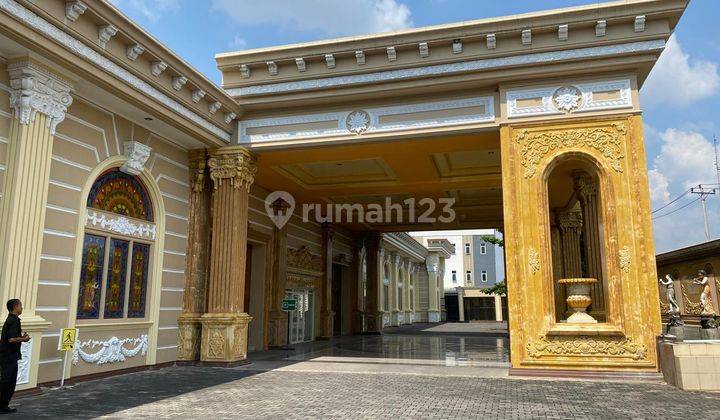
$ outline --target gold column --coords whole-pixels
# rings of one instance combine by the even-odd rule
[[[362,332],[362,306],[361,302],[362,296],[363,268],[363,242],[360,240],[356,240],[353,247],[352,272],[350,282],[350,296],[349,300],[351,306],[350,310],[351,316],[351,333],[356,334]]]
[[[321,298],[321,310],[320,319],[321,325],[320,332],[320,336],[324,338],[331,338],[333,335],[333,329],[334,313],[332,310],[332,286],[333,276],[332,267],[333,245],[334,227],[328,223],[322,224],[322,260],[324,275],[320,290]]]
[[[283,224],[281,228],[274,226],[271,242],[272,253],[273,259],[271,263],[271,302],[269,318],[269,346],[274,347],[281,347],[287,345],[288,331],[288,313],[282,310],[281,306],[285,293],[285,288],[287,276],[287,224]],[[289,204],[281,200],[277,200],[272,206],[274,214],[285,213],[289,208]]]
[[[592,285],[591,292],[592,303],[589,311],[592,316],[601,321],[605,319],[606,314],[605,303],[605,294],[606,284],[604,280],[602,268],[601,240],[600,235],[597,196],[597,186],[594,180],[584,171],[573,171],[574,186],[582,210],[585,257],[587,261],[587,276],[598,280],[598,282]]]
[[[15,112],[10,121],[4,187],[0,212],[0,299],[3,303],[12,298],[21,299],[24,309],[22,319],[23,327],[32,337],[31,341],[23,345],[23,352],[30,351],[30,359],[28,383],[19,389],[35,387],[37,382],[37,365],[40,353],[41,333],[50,323],[36,313],[36,304],[41,254],[54,134],[57,126],[64,119],[67,108],[72,102],[71,83],[26,57],[9,62],[8,67],[10,82],[10,105]]]
[[[188,222],[189,226],[183,302],[183,309],[178,321],[179,334],[178,339],[178,360],[185,361],[195,361],[200,359],[201,323],[200,317],[206,312],[211,230],[211,188],[207,168],[207,151],[203,149],[189,151],[191,192]]]
[[[563,270],[566,277],[582,277],[582,270],[581,249],[580,236],[583,224],[582,214],[578,211],[567,211],[558,214],[558,224],[560,228],[560,235],[562,246]],[[570,313],[566,301],[557,302],[556,310],[560,319],[565,319]],[[558,284],[556,278],[555,283],[555,288],[561,290],[564,297],[565,289],[563,285]]]
[[[555,224],[550,226],[551,242],[551,247],[553,270],[554,303],[555,307],[556,321],[564,319],[564,315],[567,308],[565,287],[559,284],[558,279],[565,278],[564,274],[563,253],[561,234],[559,227]]]
[[[245,149],[239,146],[215,151],[207,161],[214,187],[212,202],[213,229],[211,246],[207,312],[202,317],[201,360],[205,362],[221,362],[226,363],[245,360],[247,351],[248,324],[252,318],[244,311],[244,302],[249,190],[254,178],[256,167],[251,154]]]
[[[380,307],[380,297],[383,271],[381,249],[380,245],[382,237],[380,233],[374,232],[367,236],[365,244],[366,248],[367,280],[367,285],[365,307],[365,315],[368,333],[379,333],[382,329],[382,322],[383,312]]]

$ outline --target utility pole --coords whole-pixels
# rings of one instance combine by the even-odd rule
[[[712,195],[716,194],[716,188],[703,188],[702,185],[698,185],[698,187],[693,187],[690,192],[693,194],[699,194],[701,199],[703,209],[706,238],[709,242],[710,239],[708,223],[708,218],[706,204],[706,198],[708,195]]]

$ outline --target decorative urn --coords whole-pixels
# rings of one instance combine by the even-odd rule
[[[559,279],[557,283],[566,285],[567,295],[566,301],[568,305],[574,312],[567,318],[566,322],[571,323],[597,323],[597,320],[587,313],[587,309],[592,302],[590,294],[590,288],[592,284],[597,283],[597,279],[591,278],[569,278],[565,279]]]

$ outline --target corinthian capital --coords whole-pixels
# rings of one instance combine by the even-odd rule
[[[578,211],[567,211],[569,212],[559,213],[558,216],[558,223],[561,229],[565,230],[564,231],[572,229],[581,229],[583,222],[581,213]]]
[[[257,170],[254,159],[248,150],[236,147],[231,149],[216,151],[208,160],[208,165],[210,169],[210,176],[216,189],[227,179],[235,189],[243,186],[249,191],[250,187],[254,181],[254,177]]]
[[[58,124],[64,120],[67,109],[73,101],[70,91],[72,87],[70,82],[52,73],[48,70],[29,60],[24,59],[9,63],[8,68],[10,79],[10,105],[14,109],[15,117],[23,124],[28,124],[34,121],[35,117],[38,112],[47,116],[47,125],[53,135]]]
[[[574,184],[574,188],[578,195],[581,200],[585,200],[594,197],[597,193],[597,186],[594,180],[586,171],[579,170],[572,173]]]

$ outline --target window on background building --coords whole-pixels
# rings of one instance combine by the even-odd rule
[[[472,272],[470,271],[466,271],[466,282],[468,283],[472,283]]]
[[[453,283],[457,283],[457,274],[455,270],[453,270],[452,273],[452,281]]]
[[[465,254],[469,255],[471,252],[470,244],[469,243],[465,243]]]
[[[485,271],[481,271],[481,281],[483,282],[487,282],[487,272]]]
[[[480,246],[480,254],[485,255],[486,253],[486,244],[484,243],[483,242]]]
[[[152,209],[148,193],[139,178],[122,172],[116,168],[106,172],[99,177],[92,186],[87,201],[88,215],[95,220],[103,218],[110,219],[118,215],[127,218],[114,226],[133,226],[126,229],[104,229],[111,224],[89,223],[85,230],[83,248],[77,315],[77,319],[105,319],[144,318],[146,314],[146,306],[150,257],[154,238],[154,229]]]

